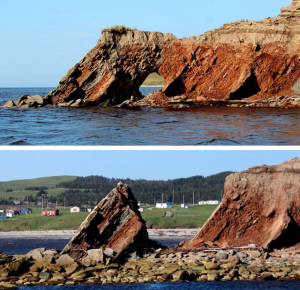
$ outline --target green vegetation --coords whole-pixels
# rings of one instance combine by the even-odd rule
[[[16,216],[12,218],[4,220],[0,220],[0,231],[21,231],[30,230],[34,231],[43,230],[76,230],[80,225],[89,213],[88,212],[74,213],[70,213],[69,209],[61,210],[59,216],[55,216],[49,217],[41,215],[41,208],[36,208],[32,214],[22,215]],[[178,206],[171,209],[158,209],[154,207],[145,207],[143,212],[141,212],[143,219],[145,220],[148,227],[153,224],[160,227],[173,228],[179,227],[184,228],[197,228],[202,226],[216,207],[216,205],[204,205],[202,206],[192,206],[188,209],[182,209]],[[171,217],[165,217],[165,212],[171,212]],[[152,208],[152,210],[146,209],[148,208]]]
[[[202,226],[206,221],[213,211],[216,209],[217,205],[204,205],[198,206],[192,206],[188,209],[184,209],[177,206],[170,209],[158,209],[154,207],[149,210],[148,207],[144,207],[144,212],[141,213],[144,220],[145,220],[148,227],[153,224],[159,227],[174,228],[178,227],[183,228],[198,228]],[[171,212],[171,217],[165,217],[165,212]]]
[[[235,21],[232,23],[241,22],[247,22],[251,21],[247,18],[242,18],[240,19]]]
[[[110,192],[116,185],[120,181],[129,185],[138,201],[142,201],[144,203],[153,204],[158,201],[162,201],[162,192],[164,195],[164,201],[173,202],[173,189],[174,191],[174,204],[181,204],[183,200],[183,195],[186,203],[193,203],[193,193],[194,191],[195,202],[202,200],[219,200],[221,197],[221,191],[223,190],[225,179],[231,172],[224,172],[206,177],[200,176],[195,176],[188,178],[181,178],[167,181],[159,180],[150,181],[141,179],[137,180],[117,178],[108,178],[101,176],[78,177],[73,182],[62,182],[56,186],[60,188],[70,188],[57,197],[59,204],[65,197],[67,201],[72,201],[72,203],[68,203],[65,205],[74,205],[78,200],[77,204],[89,204],[92,202],[98,202]],[[79,189],[83,190],[80,193]]]
[[[137,30],[136,28],[132,28],[122,25],[117,25],[107,28],[103,28],[101,31],[102,35],[105,32],[118,33],[123,34],[121,33],[126,33],[128,31],[133,31]]]
[[[165,83],[164,78],[156,73],[153,73],[149,75],[142,85],[143,86],[160,86],[164,87]]]
[[[47,177],[31,179],[20,180],[16,180],[4,182],[0,182],[0,193],[2,197],[2,193],[9,189],[13,190],[14,191],[22,191],[26,189],[24,188],[31,187],[45,187],[49,188],[54,187],[59,183],[62,182],[66,182],[75,180],[78,176],[55,176],[51,177]]]
[[[35,231],[42,230],[76,230],[80,225],[88,214],[87,212],[77,213],[72,213],[68,210],[62,210],[59,216],[41,216],[41,208],[36,208],[32,214],[22,215],[16,216],[12,218],[4,220],[0,220],[0,231],[20,231],[31,230]]]

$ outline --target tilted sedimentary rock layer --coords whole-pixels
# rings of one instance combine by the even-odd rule
[[[66,245],[61,254],[67,254],[76,260],[85,258],[87,254],[86,251],[93,249],[99,249],[108,250],[112,259],[115,260],[121,256],[126,258],[126,255],[136,252],[139,254],[144,249],[151,244],[148,235],[145,223],[140,214],[136,200],[130,188],[126,185],[119,183],[117,187],[110,192],[94,209],[81,225],[77,233],[71,241]]]
[[[268,166],[264,165],[253,167],[243,172],[232,174],[226,178],[224,188],[225,193],[222,202],[195,237],[190,241],[183,244],[183,247],[199,247],[203,245],[230,246],[246,246],[250,244],[255,244],[260,247],[269,248],[280,248],[293,246],[300,242],[300,159],[296,158],[275,166]]]
[[[213,31],[209,31],[197,37],[178,39],[172,34],[164,34],[156,32],[130,31],[122,33],[105,31],[95,47],[60,80],[59,86],[48,95],[52,100],[53,104],[70,104],[75,101],[85,106],[94,105],[106,106],[117,105],[126,100],[142,98],[139,88],[151,72],[156,72],[165,78],[165,86],[162,90],[158,90],[145,98],[150,104],[154,102],[160,105],[167,105],[171,97],[182,96],[194,102],[202,102],[206,100],[236,100],[244,98],[261,99],[279,95],[290,96],[300,91],[298,81],[300,77],[300,4],[299,0],[293,0],[293,4],[282,9],[278,17],[270,18],[260,21],[238,22],[227,24],[220,28]]]

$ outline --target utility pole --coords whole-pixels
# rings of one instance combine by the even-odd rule
[[[173,205],[174,203],[174,188],[173,190]]]
[[[64,211],[65,209],[65,196],[64,198]]]
[[[163,201],[163,192],[162,194],[162,203]]]
[[[166,195],[166,202],[168,202],[167,193]]]
[[[194,194],[194,190],[193,193],[193,206],[194,204],[194,198],[195,200]]]
[[[201,200],[201,193],[199,191],[199,203]]]
[[[56,201],[56,211],[57,209],[57,199]]]
[[[42,198],[42,212],[43,210],[43,196]]]
[[[28,194],[27,196],[27,213],[28,211]]]
[[[183,205],[184,203],[184,193],[183,195]]]

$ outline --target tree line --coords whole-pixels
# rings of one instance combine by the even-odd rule
[[[176,204],[187,203],[192,204],[194,200],[195,204],[200,200],[220,200],[226,177],[233,172],[227,171],[206,177],[200,176],[196,176],[165,181],[161,180],[152,180],[152,181],[141,179],[135,180],[127,178],[128,179],[116,178],[108,178],[101,176],[97,176],[77,177],[74,181],[66,182],[62,182],[56,185],[57,188],[66,188],[68,189],[56,197],[50,197],[53,201],[57,199],[58,203],[68,205],[87,205],[94,206],[112,190],[120,180],[124,184],[128,184],[138,201],[149,204],[153,204],[157,202],[173,202]]]

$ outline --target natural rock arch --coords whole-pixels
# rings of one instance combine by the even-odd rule
[[[157,104],[164,105],[173,97],[181,95],[195,102],[199,100],[219,100],[249,98],[262,99],[280,94],[293,95],[293,87],[300,77],[300,62],[299,58],[300,44],[300,32],[298,28],[300,23],[300,0],[294,0],[290,6],[281,9],[281,13],[278,17],[270,18],[261,21],[239,22],[226,24],[222,27],[199,36],[180,39],[169,33],[164,34],[157,32],[133,31],[115,32],[105,31],[94,48],[60,80],[58,87],[47,96],[55,104],[74,101],[79,99],[83,100],[83,105],[111,106],[120,104],[126,100],[143,98],[138,89],[150,73],[156,72],[165,78],[165,85],[163,89],[151,94],[151,100],[155,100]]]

